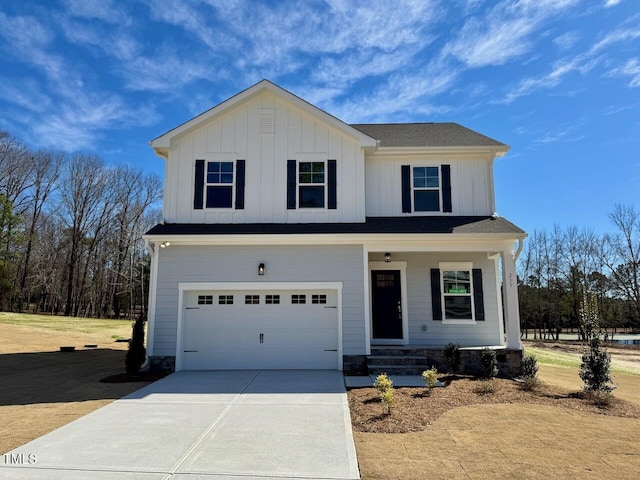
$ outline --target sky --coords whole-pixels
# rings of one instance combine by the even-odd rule
[[[607,217],[617,203],[640,208],[640,0],[367,0],[249,1],[235,0],[0,0],[0,130],[6,130],[32,147],[98,154],[110,164],[129,164],[163,176],[163,161],[154,155],[147,142],[265,78],[349,123],[402,122],[456,122],[512,146],[508,154],[494,163],[497,212],[529,232],[551,229],[554,225],[590,228],[600,234],[615,230]]]

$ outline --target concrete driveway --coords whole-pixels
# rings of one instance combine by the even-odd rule
[[[171,480],[281,478],[327,479],[359,479],[347,400],[342,373],[335,371],[215,371],[175,373],[136,392],[0,457],[0,479],[109,479],[113,478],[150,480],[167,479]]]

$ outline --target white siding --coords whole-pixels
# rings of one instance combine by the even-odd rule
[[[265,92],[214,118],[197,129],[173,140],[166,170],[164,209],[165,222],[174,223],[274,223],[325,222],[352,222],[365,221],[364,182],[364,154],[356,140],[272,93]],[[241,158],[246,161],[245,209],[193,209],[195,159],[215,161],[234,161]],[[337,160],[337,209],[306,209],[286,210],[287,180],[286,164],[288,159],[314,161]],[[259,116],[270,112],[274,113],[274,134],[260,134]]]
[[[492,158],[465,154],[434,154],[397,156],[375,155],[367,156],[365,163],[366,193],[366,216],[440,215],[477,216],[491,215],[495,210],[494,206],[492,178]],[[424,212],[402,213],[401,165],[418,166],[439,166],[446,163],[451,166],[452,201],[453,213]]]
[[[267,246],[259,247],[237,246],[173,246],[158,250],[159,257],[153,356],[172,356],[176,353],[178,301],[178,282],[342,282],[343,354],[365,354],[365,344],[363,255],[361,246]],[[265,263],[266,271],[264,276],[257,276],[257,269],[260,262]]]
[[[393,253],[393,261],[407,261],[407,296],[409,343],[415,345],[443,346],[451,342],[458,342],[462,346],[501,345],[504,341],[500,336],[499,313],[499,303],[496,295],[497,287],[495,274],[496,270],[494,260],[488,259],[486,253],[469,254],[453,253]],[[439,267],[439,262],[473,262],[473,268],[482,268],[484,298],[485,320],[468,325],[448,324],[433,320],[430,275],[430,269]],[[379,254],[370,254],[370,261],[382,261],[383,257]],[[426,325],[426,331],[422,330]]]

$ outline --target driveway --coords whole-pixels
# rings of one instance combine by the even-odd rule
[[[113,478],[154,480],[243,479],[263,478],[354,479],[359,478],[347,400],[342,373],[335,371],[216,371],[175,373],[0,457],[0,479],[109,479]]]

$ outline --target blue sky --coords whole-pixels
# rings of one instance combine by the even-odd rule
[[[616,203],[640,205],[640,3],[636,0],[552,0],[492,1],[474,0],[364,1],[338,0],[282,1],[204,0],[0,0],[0,126],[32,146],[95,153],[112,163],[129,163],[162,175],[164,165],[148,146],[148,141],[265,77],[349,123],[455,121],[510,145],[512,150],[495,164],[497,211],[530,232],[555,225],[591,227],[598,232],[612,231],[607,215]]]

